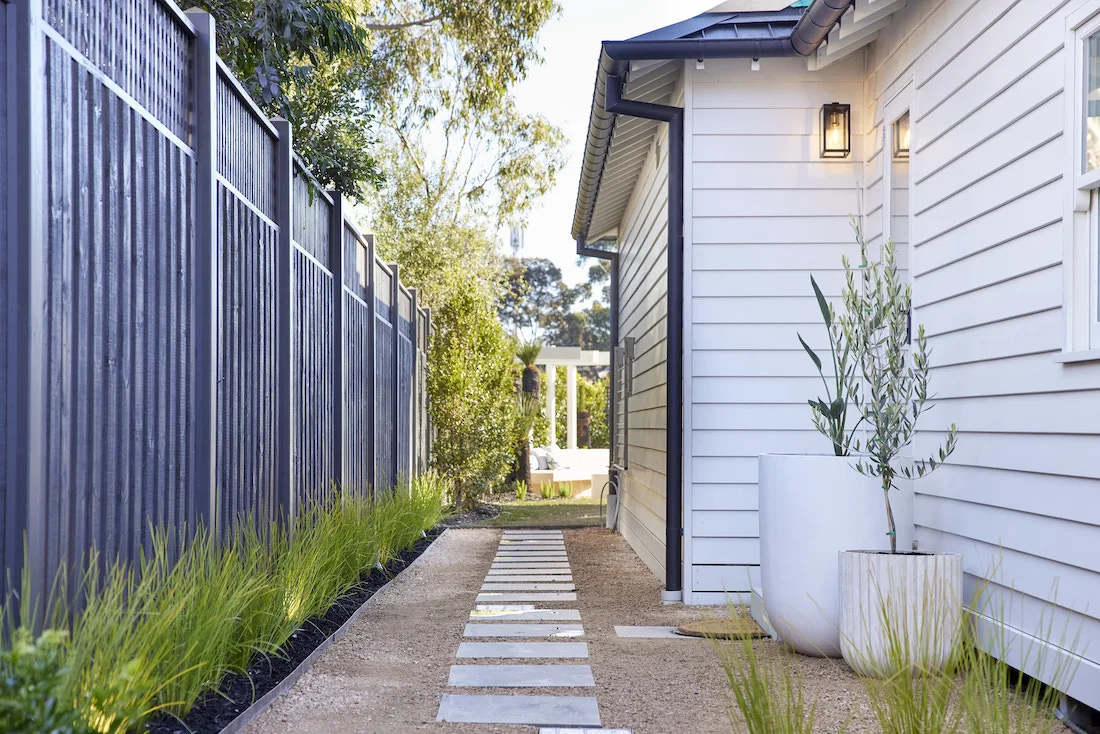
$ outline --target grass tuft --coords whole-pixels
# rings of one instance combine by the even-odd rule
[[[93,553],[78,587],[85,607],[70,626],[63,600],[52,599],[45,612],[53,633],[35,640],[27,627],[18,627],[0,649],[0,674],[25,676],[23,660],[38,660],[49,669],[39,675],[50,695],[25,698],[25,703],[0,701],[0,716],[13,720],[45,721],[70,712],[79,725],[70,730],[111,733],[140,730],[149,717],[162,710],[183,719],[203,692],[215,690],[225,673],[244,670],[255,654],[274,654],[307,619],[323,614],[377,564],[386,564],[412,545],[444,517],[447,482],[438,474],[428,473],[400,483],[396,490],[378,498],[337,495],[331,503],[304,507],[289,531],[276,524],[262,533],[246,519],[226,538],[217,538],[206,529],[152,532],[149,546],[135,567],[118,561],[109,565]],[[35,620],[35,610],[26,606],[30,594],[25,593],[21,620]],[[7,618],[13,630],[9,603]]]

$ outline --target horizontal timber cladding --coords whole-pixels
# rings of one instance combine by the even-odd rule
[[[690,422],[687,426],[691,501],[684,514],[692,604],[723,602],[725,592],[742,595],[759,579],[758,454],[766,452],[791,453],[828,451],[828,443],[813,429],[806,401],[819,393],[822,381],[797,340],[801,334],[814,349],[828,349],[828,341],[809,280],[812,273],[828,299],[838,298],[844,285],[841,256],[858,257],[847,216],[860,207],[859,169],[852,159],[822,161],[815,146],[821,104],[835,100],[853,104],[853,158],[862,151],[862,64],[855,56],[811,73],[799,59],[767,59],[767,78],[734,61],[708,62],[705,70],[690,69],[691,102],[686,115],[691,174],[690,314]]]
[[[667,255],[668,164],[667,125],[659,125],[656,142],[650,148],[619,228],[619,335],[623,370],[617,384],[624,389],[617,401],[617,427],[623,432],[615,460],[624,465],[619,498],[619,529],[638,555],[655,574],[664,579],[666,550],[666,457]]]
[[[94,544],[105,557],[136,560],[142,547],[148,547],[150,526],[194,527],[195,517],[190,475],[193,443],[190,355],[194,346],[192,259],[194,243],[195,154],[175,137],[167,135],[61,43],[48,36],[45,41],[45,118],[36,134],[45,136],[46,200],[42,213],[46,235],[43,352],[44,400],[42,457],[46,515],[44,529],[29,538],[29,554],[41,554],[47,569],[79,567],[85,553]],[[105,54],[102,19],[93,16],[76,36],[93,56]],[[165,96],[144,97],[164,113],[177,111]],[[165,52],[188,57],[186,45],[172,40]],[[171,86],[155,94],[186,94],[186,88]],[[130,79],[123,63],[112,70]]]
[[[5,578],[18,581],[26,561],[35,593],[45,593],[59,568],[79,569],[94,548],[105,561],[136,561],[150,545],[151,528],[190,532],[203,523],[226,532],[245,517],[263,528],[330,494],[341,475],[356,494],[392,485],[401,460],[404,475],[427,465],[425,372],[429,317],[395,275],[374,257],[372,236],[360,234],[300,161],[291,159],[285,184],[279,174],[280,133],[211,51],[211,21],[204,13],[182,13],[168,0],[44,0],[40,3],[0,3],[0,59],[0,181],[0,356],[0,557]],[[280,426],[290,426],[290,451],[280,454]],[[343,446],[343,468],[334,465]]]
[[[887,102],[896,110],[911,104],[912,143],[908,217],[915,324],[925,324],[932,349],[930,387],[939,400],[913,443],[917,456],[936,449],[949,422],[959,425],[958,447],[946,466],[914,484],[914,516],[920,549],[962,552],[967,592],[984,586],[993,612],[1004,620],[1004,642],[1016,650],[1026,650],[1040,637],[1054,643],[1042,681],[1061,664],[1076,671],[1060,688],[1093,708],[1100,708],[1100,502],[1100,471],[1095,460],[1100,431],[1094,412],[1100,393],[1100,364],[1063,365],[1055,360],[1066,345],[1065,287],[1063,277],[1067,203],[1071,198],[1066,119],[1068,19],[1083,3],[1062,0],[948,0],[903,8],[869,51],[863,128],[867,140],[881,140]],[[894,223],[882,206],[886,161],[877,144],[865,153],[868,196],[878,208],[866,207],[865,227],[881,231]]]

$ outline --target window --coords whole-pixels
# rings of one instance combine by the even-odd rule
[[[884,104],[883,131],[883,231],[888,239],[894,242],[899,272],[902,282],[913,285],[911,266],[912,253],[910,234],[911,218],[910,195],[910,147],[912,139],[910,108],[912,97],[912,83],[907,83]],[[912,314],[910,310],[908,336],[911,340]]]
[[[1063,274],[1064,278],[1065,351],[1072,354],[1081,353],[1090,358],[1100,359],[1100,301],[1098,297],[1098,276],[1100,272],[1100,0],[1087,0],[1067,20],[1066,50],[1066,115],[1072,122],[1065,130],[1071,137],[1068,181],[1072,184],[1067,199]]]

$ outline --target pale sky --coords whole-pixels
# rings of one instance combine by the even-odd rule
[[[548,258],[560,266],[566,283],[573,284],[587,279],[587,265],[576,267],[575,245],[570,236],[575,198],[583,154],[594,82],[601,41],[626,39],[691,17],[712,7],[717,0],[685,0],[681,2],[666,0],[560,0],[564,10],[561,16],[547,25],[541,36],[545,61],[516,90],[518,105],[525,112],[542,114],[563,130],[567,138],[567,163],[554,188],[529,215],[522,256]],[[507,249],[507,231],[502,236]]]

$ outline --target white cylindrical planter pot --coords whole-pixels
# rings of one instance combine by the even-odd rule
[[[947,664],[960,631],[962,609],[963,571],[961,555],[945,553],[888,553],[864,551],[848,551],[839,553],[841,600],[841,643],[844,660],[861,676],[885,677],[905,668],[922,671],[940,671]]]
[[[759,456],[759,503],[761,590],[768,619],[782,640],[799,653],[817,656],[839,657],[841,653],[837,553],[854,548],[889,550],[884,497],[878,480],[860,475],[852,466],[855,458],[823,455],[793,455],[765,454]],[[900,550],[913,547],[912,501],[907,482],[902,490],[891,493]]]

